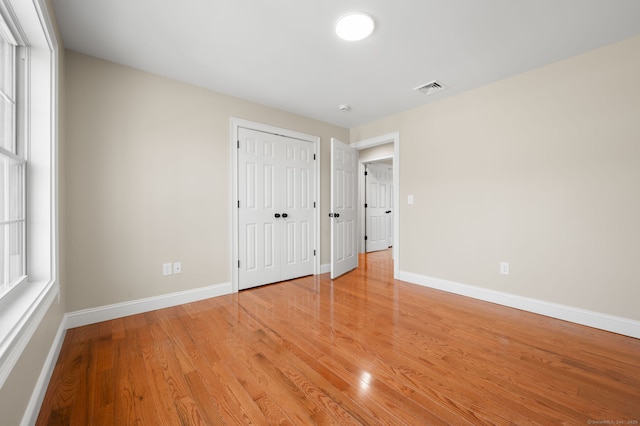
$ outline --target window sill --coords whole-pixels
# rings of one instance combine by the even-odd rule
[[[28,282],[18,286],[3,298],[0,308],[0,388],[1,388],[21,355],[59,291],[56,281],[43,281],[41,282]]]
[[[21,285],[28,280],[28,276],[24,275],[21,277],[7,289],[0,293],[0,313],[4,308],[4,306],[8,304],[8,300],[12,300],[14,292],[18,292]],[[1,330],[2,326],[0,323],[0,335],[2,334]]]

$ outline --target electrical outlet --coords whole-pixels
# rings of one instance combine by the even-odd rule
[[[176,262],[174,263],[173,264],[173,274],[179,274],[183,271],[182,270],[181,262]]]
[[[510,271],[510,267],[508,262],[501,262],[500,265],[500,274],[507,275],[509,275]]]
[[[164,263],[162,266],[163,277],[164,276],[172,275],[172,264],[170,263]]]

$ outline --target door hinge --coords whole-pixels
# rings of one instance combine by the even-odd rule
[[[240,268],[240,261],[238,261],[238,268]]]
[[[366,236],[364,237],[365,241],[368,240],[368,237]]]
[[[314,248],[313,255],[316,256],[316,251]]]
[[[240,202],[238,199],[237,203],[237,207],[240,208]]]
[[[314,152],[313,156],[313,160],[316,160],[316,155]]]
[[[316,202],[313,202],[313,207],[316,208]]]
[[[237,143],[237,147],[239,150],[240,146],[240,143],[238,139]]]
[[[366,172],[365,170],[364,175],[367,176],[368,174],[367,170]]]
[[[366,208],[368,208],[368,204],[366,202],[364,206]]]

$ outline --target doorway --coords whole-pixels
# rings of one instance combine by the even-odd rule
[[[364,190],[365,186],[364,179],[365,164],[373,162],[390,161],[393,168],[392,171],[393,179],[392,200],[393,210],[391,238],[392,240],[392,255],[394,262],[394,277],[398,278],[400,267],[400,252],[401,248],[400,231],[400,218],[401,212],[399,200],[400,200],[400,160],[399,156],[400,148],[400,136],[399,131],[372,138],[361,140],[350,145],[359,151],[359,204],[359,212],[358,216],[359,220],[359,253],[365,253],[365,199]],[[374,147],[378,149],[369,149]]]

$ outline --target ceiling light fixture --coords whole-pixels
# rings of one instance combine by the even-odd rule
[[[360,12],[354,12],[342,16],[338,21],[336,25],[336,32],[339,37],[347,41],[358,41],[366,38],[371,35],[375,27],[374,19],[368,14]]]

